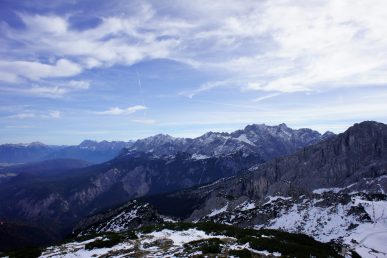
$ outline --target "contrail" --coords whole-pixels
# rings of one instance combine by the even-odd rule
[[[140,98],[142,103],[140,103],[144,106],[145,106],[145,102],[143,94],[143,90],[142,86],[139,72],[136,70],[137,77],[138,83],[140,90]],[[146,119],[146,109],[144,109],[144,119]]]

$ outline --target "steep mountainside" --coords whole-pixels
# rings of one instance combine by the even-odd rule
[[[151,154],[141,153],[120,156],[109,162],[76,170],[71,170],[71,173],[62,173],[53,175],[25,174],[14,177],[0,188],[0,217],[7,218],[13,218],[41,223],[65,233],[81,218],[93,212],[110,207],[141,196],[167,192],[211,182],[220,178],[235,175],[237,171],[244,169],[262,161],[253,156],[247,156],[239,152],[234,154],[220,157],[205,158],[185,153],[179,153],[173,156],[156,157]]]

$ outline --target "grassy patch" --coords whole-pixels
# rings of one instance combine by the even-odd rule
[[[121,242],[119,239],[99,239],[85,245],[85,249],[88,250],[96,249],[101,248],[109,248],[118,244]]]
[[[216,238],[209,238],[211,239],[206,239],[194,241],[184,244],[185,251],[190,251],[188,252],[197,251],[202,251],[203,254],[217,254],[221,252],[221,246],[222,242],[220,239]]]
[[[39,248],[26,248],[15,251],[12,251],[5,253],[5,257],[16,258],[34,258],[38,257],[42,254],[42,250]]]

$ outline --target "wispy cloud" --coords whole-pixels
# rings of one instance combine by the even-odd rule
[[[141,110],[145,110],[148,108],[142,105],[137,105],[135,106],[131,106],[127,108],[121,109],[123,108],[115,107],[109,108],[108,110],[97,112],[95,112],[95,114],[102,115],[114,115],[112,116],[121,115],[126,115],[134,113]]]
[[[26,111],[8,116],[8,118],[19,119],[57,119],[61,118],[62,113],[60,111],[56,110],[44,111],[26,110]]]
[[[52,98],[59,98],[64,96],[69,93],[79,91],[86,90],[90,88],[90,82],[86,81],[81,81],[71,80],[67,82],[56,82],[53,86],[52,82],[45,82],[43,81],[38,84],[34,84],[28,88],[24,87],[0,87],[0,91],[6,92],[15,93],[26,95],[43,97]]]

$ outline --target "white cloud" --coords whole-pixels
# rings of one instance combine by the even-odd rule
[[[45,64],[39,62],[17,61],[6,61],[0,68],[9,66],[5,77],[8,82],[15,82],[15,77],[25,77],[32,80],[51,77],[70,77],[80,73],[85,69],[100,67],[108,67],[117,64],[131,65],[144,59],[167,58],[171,55],[171,51],[177,46],[178,41],[174,39],[157,40],[158,32],[154,32],[142,27],[153,15],[153,11],[145,2],[133,18],[103,17],[101,24],[94,28],[81,31],[72,29],[67,17],[50,15],[50,16],[19,14],[26,27],[26,30],[17,30],[4,26],[6,37],[12,41],[23,41],[25,46],[21,48],[25,54],[35,56],[35,52],[43,56],[49,54],[59,57],[64,57],[73,61],[61,59],[55,65]]]
[[[60,59],[54,64],[46,64],[38,62],[30,61],[0,61],[0,65],[1,73],[4,77],[0,77],[0,81],[1,80],[8,82],[19,82],[25,79],[36,81],[45,78],[67,77],[76,75],[82,72],[82,67],[75,63],[65,59]]]
[[[67,31],[68,25],[66,19],[61,17],[53,16],[33,15],[29,15],[21,13],[19,15],[25,25],[29,28],[34,28],[32,29],[40,33],[61,34],[65,33]]]
[[[104,111],[96,112],[94,113],[101,115],[126,115],[134,113],[141,110],[145,110],[148,108],[146,107],[141,105],[137,105],[135,106],[131,106],[125,109],[119,108],[120,107],[115,107],[109,108],[109,109]]]

